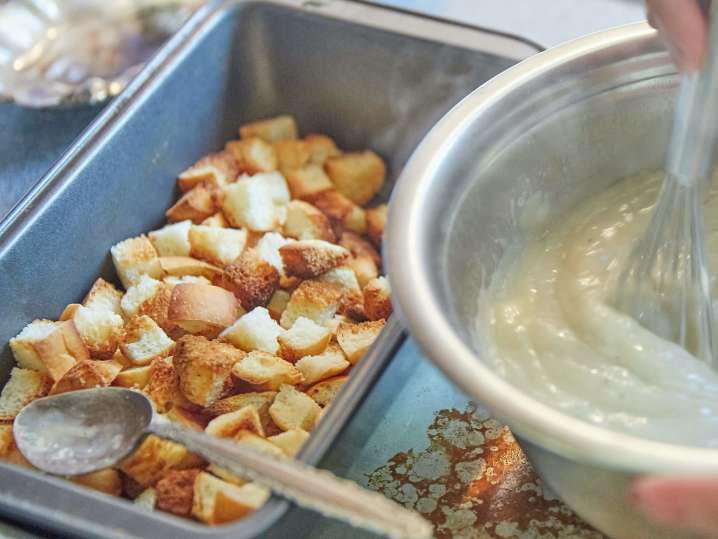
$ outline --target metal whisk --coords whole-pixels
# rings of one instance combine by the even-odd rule
[[[714,316],[705,248],[702,200],[711,176],[718,125],[718,33],[716,23],[716,2],[710,10],[711,28],[708,54],[702,72],[683,74],[667,156],[665,177],[651,220],[645,233],[636,243],[619,278],[613,301],[615,306],[661,337],[677,343],[718,369],[718,359],[713,322]]]

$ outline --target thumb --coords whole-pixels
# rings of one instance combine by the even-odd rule
[[[707,43],[707,24],[698,0],[647,0],[649,23],[657,28],[679,69],[683,71],[690,71],[698,69],[702,66]]]

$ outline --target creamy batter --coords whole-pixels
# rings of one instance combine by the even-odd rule
[[[549,227],[547,231],[507,253],[489,289],[481,299],[478,334],[489,360],[503,377],[548,404],[597,424],[647,438],[699,446],[718,447],[718,373],[682,348],[649,332],[632,319],[618,312],[609,305],[608,299],[633,242],[644,230],[656,199],[662,175],[653,174],[627,179],[577,207]],[[718,268],[718,185],[715,181],[706,201],[706,231],[711,268]],[[712,289],[715,298],[718,284],[712,276]]]

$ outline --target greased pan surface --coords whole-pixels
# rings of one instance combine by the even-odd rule
[[[375,148],[389,163],[389,180],[385,198],[409,154],[436,120],[473,88],[536,49],[531,45],[514,38],[356,2],[303,3],[294,0],[214,2],[204,8],[165,46],[131,85],[98,118],[0,226],[0,294],[5,308],[0,323],[0,342],[5,343],[33,318],[57,318],[64,305],[79,300],[97,275],[114,280],[108,247],[120,240],[161,226],[165,209],[171,205],[177,173],[234,135],[240,122],[284,112],[295,115],[303,132],[325,132],[345,149]],[[148,513],[127,502],[83,489],[71,483],[0,463],[0,510],[8,516],[69,535],[89,537],[147,537],[160,538],[254,536],[280,517],[288,505],[274,498],[252,516],[234,524],[212,528],[160,513]],[[390,323],[350,379],[299,456],[307,462],[318,463],[403,339],[396,320]],[[0,379],[4,383],[14,362],[6,344],[0,356]],[[385,30],[396,27],[402,34]]]

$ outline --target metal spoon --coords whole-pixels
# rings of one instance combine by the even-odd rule
[[[148,398],[138,391],[119,388],[101,388],[71,392],[36,400],[24,408],[15,419],[13,429],[18,450],[37,468],[53,474],[72,475],[87,473],[114,465],[134,450],[146,434],[151,433],[180,443],[209,461],[269,488],[276,494],[314,511],[393,538],[432,538],[432,526],[418,515],[376,493],[365,490],[355,483],[291,459],[285,459],[248,449],[228,441],[186,429],[157,414]]]

